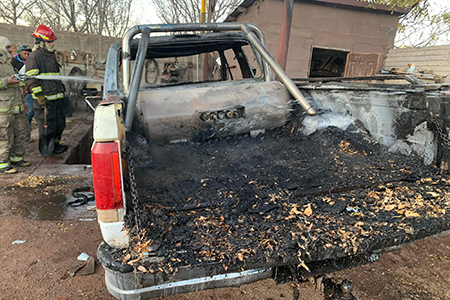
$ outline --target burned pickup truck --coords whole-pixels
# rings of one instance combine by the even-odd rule
[[[119,299],[142,299],[218,287],[235,286],[273,276],[283,270],[297,280],[370,261],[378,254],[408,242],[446,232],[450,227],[449,178],[432,166],[436,161],[424,154],[438,141],[433,134],[429,100],[410,86],[390,97],[377,86],[368,92],[369,105],[353,97],[347,104],[343,103],[342,88],[298,87],[282,70],[264,46],[264,37],[259,28],[249,23],[213,24],[142,25],[130,28],[123,41],[110,47],[106,68],[104,100],[96,107],[92,153],[92,166],[98,218],[104,239],[98,250],[98,257],[104,267],[108,291]],[[427,141],[431,147],[414,148],[412,140],[419,137],[418,129],[431,134]],[[396,114],[410,126],[409,132],[397,122],[385,121]],[[437,90],[432,101],[439,102],[441,95]],[[391,100],[378,103],[373,96]],[[273,71],[282,82],[272,80]]]

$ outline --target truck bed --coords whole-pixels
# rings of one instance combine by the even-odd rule
[[[160,273],[175,276],[181,270],[203,268],[205,274],[211,275],[235,271],[290,265],[301,266],[305,271],[312,263],[371,253],[436,234],[450,229],[450,199],[447,189],[450,184],[449,177],[435,168],[424,166],[419,159],[390,153],[364,135],[331,127],[308,136],[301,135],[295,124],[267,132],[253,138],[247,135],[205,141],[158,145],[150,145],[139,136],[133,136],[132,143],[138,198],[138,206],[128,212],[126,223],[133,238],[129,249],[111,250],[110,256],[117,261],[114,268],[127,272]],[[139,214],[139,236],[136,230],[135,213]]]

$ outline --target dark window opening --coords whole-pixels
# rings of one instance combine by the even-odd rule
[[[239,45],[227,49],[177,57],[148,58],[145,63],[144,73],[141,80],[141,86],[157,86],[183,84],[218,81],[235,81],[252,78],[258,78],[261,74],[256,61],[249,61],[248,53],[244,52],[253,50],[249,47],[244,48]]]
[[[347,55],[350,51],[342,51],[329,49],[319,48],[313,48],[312,56],[311,61],[310,77],[343,77],[345,72],[345,68],[347,59]]]

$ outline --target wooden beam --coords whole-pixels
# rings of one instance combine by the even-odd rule
[[[236,8],[236,12],[243,13],[247,13],[248,9],[244,7],[240,6]]]

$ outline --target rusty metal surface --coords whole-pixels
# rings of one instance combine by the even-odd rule
[[[354,53],[350,53],[347,55],[347,59],[345,71],[345,77],[367,76],[371,76],[377,74],[378,68],[379,58],[380,54],[376,53],[368,54]]]

